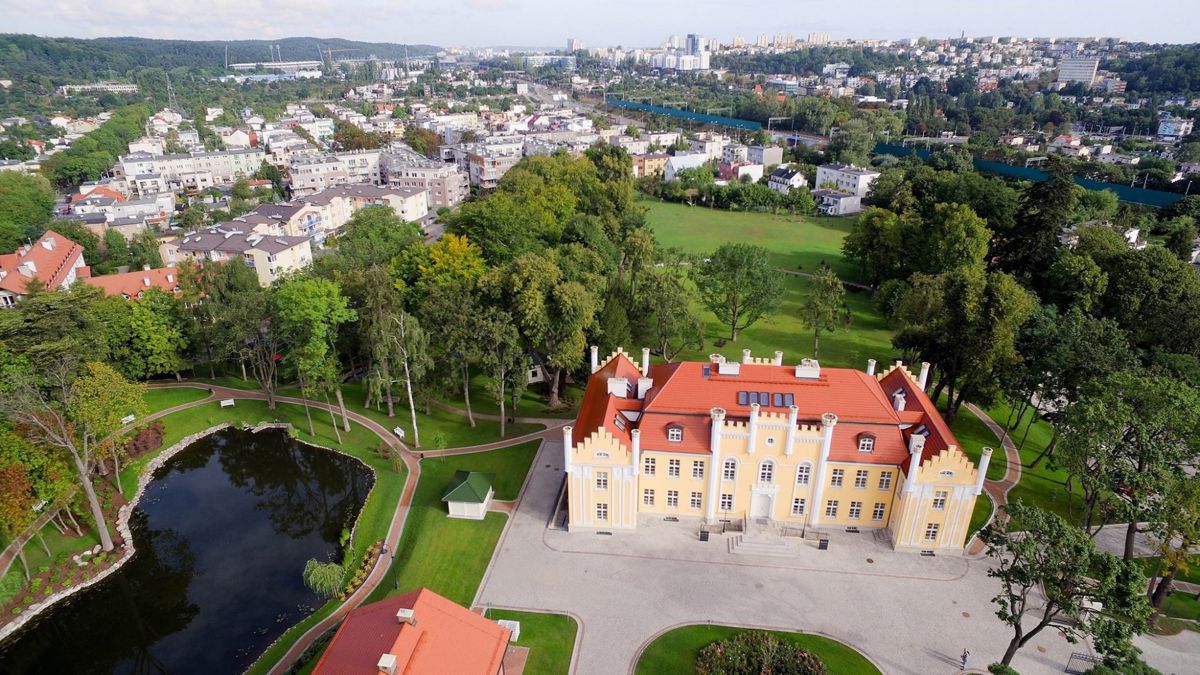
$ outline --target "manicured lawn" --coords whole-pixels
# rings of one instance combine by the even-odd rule
[[[583,395],[581,383],[568,385],[566,392],[561,393],[562,399],[571,401],[573,405],[567,409],[550,412],[546,406],[545,384],[530,385],[524,391],[515,416],[569,419],[574,418]],[[477,373],[472,376],[471,393],[472,410],[477,413],[499,415],[499,407],[490,391],[492,378],[482,373]],[[442,396],[441,400],[462,409],[466,409],[461,391],[457,391]],[[510,395],[505,408],[506,415],[513,416]],[[636,358],[640,358],[640,348],[626,347],[627,351],[636,352]]]
[[[432,406],[429,415],[425,414],[422,406],[418,403],[417,419],[422,443],[419,449],[435,449],[433,445],[439,431],[445,441],[444,448],[462,447],[489,443],[500,440],[498,422],[477,419],[475,428],[470,426],[467,418]],[[395,417],[389,418],[386,413],[386,404],[382,401],[378,407],[367,408],[362,405],[366,399],[365,386],[360,382],[343,383],[342,390],[347,409],[367,416],[388,429],[398,426],[405,430],[404,442],[414,448],[411,416],[407,407],[407,396],[399,390],[394,401]],[[530,433],[544,429],[540,425],[512,424],[506,428],[507,438]],[[290,387],[279,391],[280,396],[301,396],[298,388]],[[328,413],[321,410],[320,414],[328,418]],[[319,413],[314,409],[314,418]]]
[[[494,620],[514,620],[520,622],[520,639],[515,642],[517,646],[528,647],[530,651],[525,672],[538,675],[568,675],[570,664],[578,629],[577,622],[570,616],[558,614],[549,614],[493,609],[488,609],[487,617]]]
[[[983,447],[992,447],[993,451],[986,475],[987,480],[994,481],[1002,480],[1007,470],[1007,459],[998,439],[986,425],[973,413],[964,406],[960,408],[959,412],[951,426],[952,431],[961,444],[963,452],[978,466],[982,453]]]
[[[1027,428],[1029,428],[1029,435],[1020,451],[1022,463],[1022,478],[1008,495],[1009,502],[1020,500],[1058,514],[1071,522],[1079,522],[1080,493],[1075,494],[1075,505],[1076,515],[1072,515],[1066,483],[1069,474],[1064,470],[1055,468],[1045,459],[1035,468],[1029,468],[1032,462],[1050,442],[1053,430],[1048,422],[1039,418],[1032,422],[1032,427],[1027,423],[1009,432],[1013,442],[1019,446]],[[988,409],[988,413],[999,425],[1004,425],[1010,414],[1010,407],[1003,402]]]
[[[495,473],[496,496],[500,499],[515,498],[541,442],[528,442],[520,445],[482,453],[427,458],[421,462],[421,473],[400,545],[386,580],[371,596],[368,602],[419,588],[426,587],[464,606],[470,606],[507,520],[504,514],[491,512],[481,521],[449,518],[441,495],[456,470],[475,470]]]
[[[977,496],[976,502],[972,514],[967,537],[965,541],[969,541],[971,536],[980,530],[987,522],[992,514],[993,501],[985,491]]]
[[[636,670],[637,675],[651,675],[685,673],[694,672],[695,660],[703,648],[713,642],[729,638],[748,629],[711,625],[693,625],[675,629],[660,636],[645,649],[638,662]],[[880,672],[873,664],[851,647],[825,637],[801,633],[769,631],[774,635],[799,646],[820,658],[825,664],[827,672],[836,675],[847,674],[860,675]]]
[[[785,293],[778,310],[762,318],[740,333],[737,342],[729,342],[723,347],[715,347],[717,339],[729,339],[729,327],[721,324],[711,312],[703,310],[701,315],[705,323],[705,345],[701,349],[687,351],[680,355],[680,360],[706,360],[710,353],[721,353],[729,359],[742,360],[742,349],[749,348],[754,356],[771,357],[777,349],[784,351],[784,364],[796,364],[801,358],[812,357],[813,333],[800,321],[799,312],[811,282],[806,277],[786,276]],[[899,356],[891,344],[892,331],[880,313],[872,297],[863,292],[847,292],[846,300],[853,316],[850,327],[831,333],[822,333],[820,341],[819,361],[824,365],[836,367],[865,368],[867,359],[875,358],[882,368]]]
[[[1175,580],[1197,584],[1200,584],[1200,554],[1194,554],[1188,557],[1190,561],[1186,570],[1180,569],[1175,576]],[[1137,559],[1147,577],[1152,577],[1157,570],[1159,557],[1154,556],[1152,557],[1146,557]]]
[[[233,389],[250,390],[260,390],[259,384],[252,378],[244,380],[237,376],[229,375],[223,375],[213,379],[212,378],[198,377],[192,378],[197,382],[217,385]]]
[[[148,415],[176,406],[181,405],[206,398],[209,394],[206,390],[197,388],[185,387],[165,389],[156,388],[147,389],[143,397],[146,403]]]
[[[346,563],[347,569],[355,569],[360,565],[368,545],[384,538],[407,477],[406,469],[396,473],[389,461],[378,456],[373,450],[382,442],[374,433],[360,425],[352,423],[350,432],[341,432],[342,443],[338,444],[328,413],[313,410],[315,437],[308,437],[303,407],[280,403],[273,412],[261,401],[238,400],[234,407],[221,408],[216,401],[172,414],[162,418],[165,428],[163,448],[167,448],[188,435],[226,421],[254,423],[265,421],[283,421],[291,424],[299,440],[338,449],[363,461],[375,470],[376,481],[360,515]],[[283,634],[276,643],[265,652],[248,672],[265,673],[303,632],[333,611],[340,601],[330,601]],[[152,454],[141,457],[122,470],[122,479],[127,491],[135,488],[139,473],[152,458]]]
[[[853,219],[729,211],[664,202],[644,197],[637,203],[647,209],[646,220],[662,247],[679,249],[688,254],[708,254],[727,242],[749,242],[768,248],[776,265],[782,269],[812,272],[822,263],[829,264],[843,279],[858,280],[856,267],[842,260],[842,241],[852,228]]]
[[[1194,621],[1200,621],[1200,600],[1196,599],[1194,595],[1180,592],[1171,592],[1163,602],[1162,611],[1166,616]]]

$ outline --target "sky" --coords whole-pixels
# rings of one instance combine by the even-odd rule
[[[586,46],[658,47],[670,35],[697,33],[727,42],[739,34],[751,43],[760,34],[792,33],[798,40],[811,32],[825,32],[832,38],[884,38],[974,36],[994,35],[1115,37],[1148,42],[1198,42],[1200,38],[1196,0],[1091,0],[1087,3],[1035,0],[857,0],[846,2],[803,0],[497,0],[221,0],[86,0],[0,0],[0,31],[76,37],[127,36],[184,39],[271,39],[293,36],[337,37],[367,41],[421,43],[442,46],[533,46],[563,48],[568,37],[580,38]]]

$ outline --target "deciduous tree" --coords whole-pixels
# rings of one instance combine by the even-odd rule
[[[783,292],[782,274],[770,262],[769,253],[765,248],[743,243],[722,244],[709,259],[698,263],[694,273],[694,279],[705,304],[721,322],[730,327],[730,339],[735,342],[740,331],[752,325],[766,313],[777,308]]]

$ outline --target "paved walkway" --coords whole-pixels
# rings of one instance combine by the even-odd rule
[[[1018,451],[1009,434],[984,411],[971,402],[964,402],[965,407],[980,419],[999,440],[1003,437],[1003,445],[1007,467],[1005,475],[1000,481],[985,480],[984,489],[992,500],[993,508],[992,518],[996,518],[1000,508],[1006,505],[1009,492],[1019,483],[1022,473],[1022,463]],[[968,548],[967,555],[973,557],[982,556],[986,547],[980,537],[974,537]]]
[[[563,479],[561,441],[547,441],[536,461],[529,483],[501,540],[476,600],[479,605],[571,614],[580,622],[577,675],[610,675],[632,672],[643,647],[662,632],[678,625],[712,623],[820,633],[850,644],[876,663],[883,673],[949,674],[958,672],[958,656],[964,648],[971,650],[973,665],[999,660],[1009,638],[991,600],[999,587],[987,576],[988,562],[962,557],[942,556],[927,558],[897,552],[869,535],[830,531],[831,548],[820,552],[811,542],[797,543],[797,555],[785,558],[729,554],[722,534],[705,543],[698,541],[695,525],[643,518],[636,536],[575,533],[547,529]],[[1162,638],[1146,635],[1135,640],[1149,662],[1165,673],[1200,673],[1200,634]],[[1090,652],[1087,644],[1071,645],[1056,633],[1047,630],[1019,652],[1013,666],[1023,674],[1061,673],[1072,652]]]

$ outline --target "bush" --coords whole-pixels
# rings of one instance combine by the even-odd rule
[[[994,675],[1020,675],[1016,670],[1009,666],[999,663],[994,663],[988,666],[988,672]]]
[[[750,631],[736,635],[731,639],[715,642],[702,649],[696,661],[696,672],[700,675],[759,675],[763,673],[786,673],[790,675],[822,675],[827,672],[825,666],[819,658],[797,646],[764,631]]]
[[[1162,675],[1159,671],[1150,666],[1140,659],[1136,659],[1131,662],[1113,666],[1115,665],[1100,664],[1087,671],[1088,675]]]

